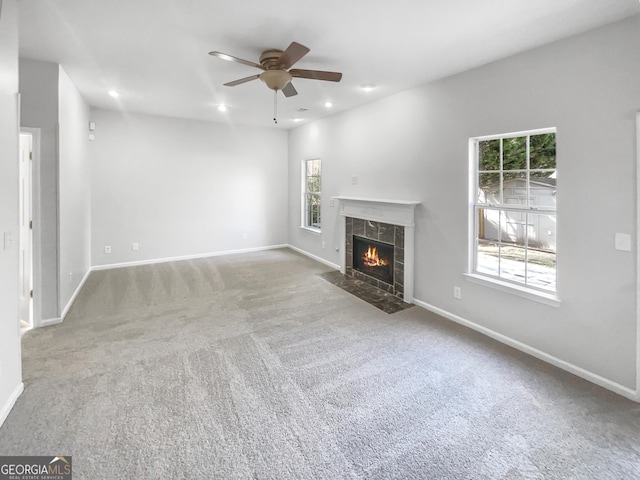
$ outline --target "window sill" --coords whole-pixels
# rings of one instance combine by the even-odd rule
[[[467,280],[474,283],[482,285],[501,291],[519,296],[530,300],[548,305],[556,308],[560,306],[561,302],[555,293],[547,293],[506,282],[472,273],[467,274],[464,274]]]
[[[313,228],[304,226],[300,226],[300,229],[313,233],[318,235],[321,234],[321,229]]]

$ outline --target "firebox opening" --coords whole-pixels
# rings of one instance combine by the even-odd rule
[[[365,274],[373,277],[388,284],[393,285],[394,281],[393,277],[394,267],[394,246],[392,245],[353,235],[353,268]]]

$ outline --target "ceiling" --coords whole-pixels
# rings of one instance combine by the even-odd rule
[[[324,0],[320,2],[290,0],[20,0],[20,57],[60,63],[91,106],[128,111],[287,129],[317,119],[568,36],[639,13],[640,3],[636,0],[418,0]],[[287,98],[278,93],[278,125],[273,125],[274,93],[258,80],[233,87],[222,86],[227,82],[261,72],[256,68],[215,58],[207,54],[213,49],[257,63],[262,50],[286,48],[293,40],[310,48],[310,52],[293,67],[343,72],[341,83],[297,79],[293,81],[299,95]],[[377,88],[367,93],[359,86],[374,83]],[[117,99],[107,95],[110,88],[121,93]],[[220,103],[229,106],[226,112],[217,111]],[[324,105],[328,100],[334,104],[330,109]]]

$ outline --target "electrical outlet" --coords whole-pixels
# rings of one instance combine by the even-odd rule
[[[351,184],[353,185],[357,185],[358,183],[358,176],[352,176],[351,179]]]
[[[137,243],[132,243],[132,251],[138,251],[139,249],[139,244]]]
[[[248,233],[242,233],[242,238],[243,240],[247,240],[248,235],[246,234]]]
[[[107,254],[111,254],[112,252],[111,246],[105,246],[104,249],[104,253]]]
[[[461,287],[457,286],[454,286],[454,292],[453,294],[455,299],[461,299]]]
[[[322,248],[324,249],[326,245],[325,241],[323,241],[322,244]]]

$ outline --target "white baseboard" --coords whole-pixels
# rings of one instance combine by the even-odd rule
[[[3,424],[17,400],[22,393],[24,389],[24,385],[22,382],[16,386],[14,390],[9,397],[0,410],[0,427]]]
[[[337,270],[340,270],[340,266],[333,263],[322,258],[312,254],[299,248],[289,244],[287,247],[297,252],[315,260],[328,266]]]
[[[50,326],[62,323],[66,317],[71,307],[87,280],[92,270],[91,266],[87,272],[86,272],[78,286],[76,288],[73,294],[65,306],[60,316],[52,318],[40,320],[35,327],[37,328]]]
[[[44,327],[62,323],[63,319],[64,318],[58,317],[54,317],[56,318],[51,318],[43,320],[40,321],[38,327]]]
[[[90,267],[85,274],[71,297],[67,303],[60,316],[60,322],[62,322],[66,317],[71,307],[87,280],[92,270]]]
[[[100,265],[92,266],[90,270],[95,271],[135,266],[147,265],[177,261],[188,260],[218,256],[237,254],[284,248],[285,248],[289,245],[284,244],[267,246],[243,249],[214,252],[189,255],[146,260]]]
[[[470,321],[464,318],[414,298],[414,304],[439,315],[454,322],[465,326],[532,356],[553,365],[618,394],[637,402],[640,402],[639,392],[568,362],[516,340]]]

